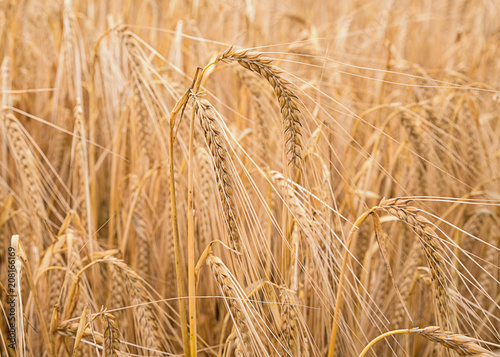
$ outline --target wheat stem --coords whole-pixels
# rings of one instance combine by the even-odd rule
[[[395,330],[387,332],[378,336],[371,341],[363,350],[359,355],[358,357],[363,357],[370,349],[374,344],[383,339],[389,336],[399,334],[407,334],[409,333],[407,329],[401,329],[399,330]]]
[[[371,210],[367,211],[360,216],[354,224],[348,236],[347,240],[345,244],[344,253],[339,279],[338,288],[335,303],[335,308],[330,339],[330,343],[329,348],[328,357],[333,357],[334,355],[336,339],[340,316],[340,310],[343,300],[343,290],[346,271],[347,265],[348,260],[351,255],[350,248],[353,238],[353,234],[361,225],[374,210],[373,207]]]
[[[197,334],[196,311],[196,281],[195,256],[194,218],[193,199],[193,182],[194,174],[193,170],[194,144],[194,132],[196,112],[193,107],[190,118],[189,141],[188,146],[189,150],[188,157],[188,195],[187,199],[188,207],[188,281],[189,307],[189,320],[190,332],[189,336],[190,344],[190,357],[196,357],[197,353]],[[209,63],[201,72],[197,71],[194,78],[193,93],[197,93],[201,84],[201,81],[205,72],[214,63]]]
[[[190,340],[190,347],[191,357],[195,357],[197,355],[196,342],[196,332],[197,328],[196,323],[196,287],[195,264],[195,249],[194,226],[193,191],[193,150],[195,118],[195,112],[194,107],[191,113],[189,134],[188,181],[188,196],[187,200],[188,206],[188,275],[189,312]]]
[[[182,256],[180,246],[176,200],[175,183],[174,150],[174,133],[176,116],[186,103],[189,97],[189,92],[186,92],[178,101],[170,115],[169,136],[169,150],[170,192],[172,216],[172,232],[174,244],[174,248],[176,272],[177,287],[179,299],[179,311],[182,337],[184,346],[184,353],[185,357],[190,357],[190,344],[188,332],[186,305],[183,298],[185,294]]]

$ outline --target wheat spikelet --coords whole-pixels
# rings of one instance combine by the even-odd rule
[[[136,121],[138,126],[138,130],[139,140],[142,149],[149,161],[151,163],[155,161],[154,157],[153,142],[152,138],[153,138],[154,129],[151,125],[148,111],[146,107],[146,99],[141,91],[140,87],[141,83],[136,72],[134,70],[134,83],[133,87],[134,95],[134,104]]]
[[[498,251],[487,246],[485,246],[486,251],[485,256],[485,261],[484,270],[480,273],[479,280],[483,289],[490,297],[483,293],[479,294],[479,305],[482,307],[487,306],[488,300],[490,300],[498,294],[499,284],[495,284],[496,277],[495,277],[498,270],[497,262],[500,260],[500,254]],[[491,244],[497,247],[500,246],[500,230],[498,226],[494,225],[491,230],[490,244]]]
[[[140,353],[147,356],[154,355],[158,355],[148,350],[158,350],[159,348],[158,343],[155,337],[154,328],[151,324],[154,324],[153,315],[148,312],[143,305],[143,300],[139,296],[134,294],[131,301],[133,306],[135,306],[134,313],[134,317],[135,325],[139,329],[136,335],[138,340],[138,344],[143,348]]]
[[[5,57],[2,61],[1,68],[1,83],[2,95],[0,111],[1,112],[5,111],[5,107],[9,107],[12,105],[11,100],[11,93],[10,95],[11,87],[11,60],[9,57]]]
[[[104,356],[107,357],[120,356],[119,347],[119,338],[118,340],[119,332],[118,327],[116,323],[113,315],[109,313],[102,313],[101,317],[104,327],[104,331],[103,335],[104,341]]]
[[[260,54],[256,54],[245,51],[237,51],[231,47],[217,57],[216,62],[220,61],[227,62],[237,62],[243,67],[260,75],[267,80],[272,87],[278,99],[283,119],[286,151],[289,158],[289,162],[299,167],[301,160],[301,133],[300,129],[301,125],[300,117],[300,113],[297,102],[298,98],[290,88],[291,84],[282,78],[281,71],[272,65],[272,60],[262,58]]]
[[[153,212],[163,212],[163,216],[158,219],[156,230],[163,232],[163,239],[167,242],[172,242],[172,212],[171,207],[170,192],[168,184],[168,177],[164,170],[159,170],[154,182],[154,190],[151,198],[152,200]],[[167,281],[175,281],[175,272],[174,265],[175,259],[173,244],[166,244],[164,247],[164,258],[166,263],[159,266],[158,275]],[[159,291],[163,297],[172,297],[176,289],[175,284],[163,284]],[[152,238],[151,243],[154,248],[154,238]],[[151,230],[154,236],[155,231]]]
[[[400,276],[398,280],[397,286],[401,294],[401,302],[398,298],[389,308],[392,309],[392,317],[391,322],[394,326],[394,328],[403,328],[408,326],[408,322],[407,311],[414,306],[411,302],[412,295],[415,295],[413,291],[413,287],[419,276],[418,266],[422,253],[422,249],[418,240],[416,239],[412,239],[412,244],[408,244],[409,248],[408,250],[407,259],[402,263]],[[395,350],[397,355],[401,355],[403,353],[404,347],[396,340],[390,342],[392,347]],[[410,239],[405,236],[406,241]]]
[[[266,114],[264,107],[264,97],[261,90],[261,85],[256,79],[251,77],[246,71],[241,70],[236,73],[248,89],[252,96],[251,101],[255,117],[258,136],[261,140],[257,140],[257,144],[259,145],[259,149],[263,162],[268,163],[269,158],[268,151],[268,146],[270,133],[268,124],[265,122]]]
[[[298,276],[300,272],[297,248],[298,250],[299,239],[303,239],[307,241],[308,257],[308,262],[315,268],[309,267],[311,273],[315,276],[312,280],[326,284],[326,287],[323,293],[328,294],[333,298],[334,294],[335,278],[336,271],[339,267],[338,263],[335,259],[333,250],[331,247],[332,242],[324,237],[329,236],[331,232],[329,228],[323,232],[321,223],[317,221],[312,212],[310,205],[306,205],[302,200],[301,194],[307,198],[312,196],[311,192],[285,178],[281,173],[274,171],[269,171],[269,175],[278,187],[283,199],[294,218],[293,226],[291,231],[292,237],[291,242],[292,254],[294,259],[290,277],[291,287],[295,292],[299,284]],[[299,231],[294,231],[296,226]]]
[[[240,251],[240,237],[236,221],[236,215],[237,211],[233,191],[233,180],[230,168],[230,157],[225,145],[221,127],[217,120],[217,116],[213,107],[207,100],[201,100],[195,97],[195,110],[196,114],[199,118],[205,135],[205,139],[212,155],[213,163],[215,169],[218,187],[220,201],[221,201],[229,232],[229,237],[232,245],[235,250]]]
[[[481,231],[485,225],[488,217],[494,217],[494,213],[485,208],[481,208],[473,212],[469,218],[464,225],[464,229],[469,235],[464,235],[460,245],[464,252],[472,253],[475,252],[475,247],[477,246],[477,242],[475,238],[470,236],[480,237]]]
[[[137,41],[132,32],[128,30],[126,26],[120,26],[117,30],[118,34],[123,42],[123,43],[127,50],[132,64],[134,68],[133,70],[138,72],[139,75],[143,75],[144,65],[144,60],[146,57],[139,46],[138,47]],[[141,78],[136,78],[139,80]]]
[[[387,299],[390,280],[389,271],[390,273],[390,268],[388,268],[388,262],[385,261],[387,257],[387,250],[386,243],[389,239],[389,238],[386,232],[381,232],[377,240],[380,256],[376,259],[372,260],[373,262],[371,269],[372,269],[377,273],[371,274],[373,281],[369,284],[373,286],[374,294],[373,298],[375,302],[378,306],[383,306]]]
[[[75,188],[74,196],[77,198],[77,203],[79,200],[79,207],[78,211],[83,226],[87,231],[88,235],[92,233],[93,229],[89,214],[90,210],[89,203],[89,184],[88,179],[89,175],[88,164],[88,157],[85,139],[86,135],[84,121],[83,109],[79,99],[74,109],[74,157],[75,167],[73,180]]]
[[[89,282],[89,278],[86,273],[80,274],[82,267],[82,257],[86,255],[85,245],[82,233],[83,232],[72,226],[68,226],[62,233],[61,237],[63,240],[64,256],[61,254],[58,261],[64,261],[64,267],[66,271],[65,281],[69,281],[78,276],[76,283],[77,287],[74,291],[70,290],[68,295],[65,297],[65,307],[63,311],[65,318],[69,318],[73,316],[81,316],[87,304],[93,301],[92,291]],[[77,356],[83,356],[89,353],[90,349],[89,345],[84,345],[76,351]]]
[[[459,124],[462,124],[465,134],[466,147],[467,171],[468,180],[472,186],[482,181],[485,173],[484,157],[488,158],[488,153],[483,151],[482,146],[482,141],[481,132],[478,127],[479,118],[477,118],[477,111],[473,106],[473,102],[467,98],[467,94],[463,94],[460,98],[459,103],[460,109],[458,113]]]
[[[0,72],[1,79],[0,88],[2,92],[1,100],[0,105],[0,128],[2,132],[2,139],[3,138],[5,115],[7,112],[6,108],[11,106],[11,95],[10,93],[12,84],[11,81],[11,61],[9,57],[5,57],[2,61]],[[6,164],[7,159],[8,145],[8,140],[2,140],[2,145],[0,147],[0,160]],[[0,173],[2,178],[7,177],[7,171],[3,164],[0,168]],[[1,190],[3,197],[3,186]]]
[[[436,144],[440,144],[435,146],[436,153],[441,161],[441,162],[446,163],[447,154],[445,148],[441,146],[446,142],[445,134],[448,130],[448,124],[443,117],[438,114],[432,106],[424,106],[425,114],[425,119],[428,124],[429,128],[433,135],[436,139]]]
[[[413,242],[408,250],[408,257],[405,262],[401,268],[402,270],[401,277],[398,284],[398,287],[401,293],[403,301],[406,302],[411,292],[411,285],[414,278],[417,273],[417,268],[420,256],[422,251],[417,240],[413,240]],[[405,316],[405,311],[404,307],[400,301],[394,311],[393,319],[395,328],[402,328]]]
[[[109,272],[110,279],[110,283],[108,289],[108,294],[106,302],[106,306],[114,309],[116,308],[120,308],[127,305],[128,298],[126,281],[116,268],[110,267]]]
[[[52,267],[56,267],[56,269],[51,270],[48,276],[49,296],[49,307],[47,310],[47,319],[48,321],[57,303],[58,303],[65,276],[65,274],[62,268],[65,264],[63,259],[61,255],[58,251],[62,248],[61,246],[65,241],[65,237],[63,236],[59,238],[57,243],[53,245],[53,250],[54,254],[51,258],[50,265]]]
[[[366,274],[363,270],[363,263],[366,256],[369,256],[368,252],[370,247],[371,237],[371,233],[369,225],[362,225],[359,229],[355,247],[354,248],[354,254],[356,258],[360,263],[354,266],[355,271],[355,275],[360,277],[361,281],[365,280]]]
[[[293,213],[294,217],[301,226],[301,227],[306,228],[310,226],[312,221],[311,214],[307,211],[305,206],[298,198],[296,193],[292,182],[284,177],[280,172],[274,171],[269,171],[269,174],[272,179],[278,186],[285,201],[290,207],[291,212]]]
[[[200,182],[200,187],[199,194],[200,200],[199,209],[200,213],[199,218],[198,240],[201,247],[204,247],[208,245],[211,234],[210,213],[210,209],[211,197],[213,194],[212,184],[214,175],[213,168],[210,155],[206,149],[200,146],[196,151],[196,156],[199,162]]]
[[[299,249],[302,238],[302,230],[300,229],[298,224],[294,224],[292,231],[291,238],[291,246],[292,260],[290,268],[290,286],[293,292],[294,290],[296,293],[299,285],[299,275],[300,271],[299,264]]]
[[[310,63],[317,69],[322,69],[323,65],[321,58],[321,54],[318,50],[319,44],[316,40],[315,31],[308,32],[306,29],[296,41],[292,43],[288,46],[288,50],[291,54],[295,54],[297,58],[301,61],[306,61]],[[330,72],[321,70],[321,77],[314,81],[321,81],[322,84],[328,84],[330,81]]]
[[[417,171],[419,194],[423,195],[427,195],[427,164],[425,160],[425,153],[429,151],[430,146],[426,138],[423,134],[422,123],[418,115],[415,113],[410,114],[406,113],[402,113],[400,117],[403,125],[408,132],[409,140],[414,148],[416,154],[418,155],[417,160]]]
[[[150,238],[152,235],[150,228],[151,227],[147,213],[147,206],[146,201],[141,190],[138,186],[138,179],[136,175],[132,175],[130,189],[138,197],[133,211],[132,222],[138,238],[136,246],[137,246],[137,269],[139,276],[149,276],[150,258],[150,253],[151,247]]]
[[[29,193],[29,197],[32,197],[34,206],[37,214],[41,217],[44,217],[44,210],[41,196],[39,192],[41,189],[41,183],[37,173],[38,171],[35,165],[35,159],[24,137],[21,127],[21,125],[12,113],[8,112],[3,119],[6,127],[16,160],[21,166],[21,171],[24,175]]]

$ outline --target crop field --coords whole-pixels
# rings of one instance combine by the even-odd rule
[[[8,357],[113,356],[246,357],[500,356],[500,0],[382,0],[294,1],[233,0],[0,0],[0,355]]]

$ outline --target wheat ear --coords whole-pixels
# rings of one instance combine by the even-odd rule
[[[119,331],[113,315],[108,313],[103,313],[101,316],[102,322],[104,326],[104,330],[103,334],[104,338],[104,356],[107,357],[119,356],[120,352],[119,351],[119,338],[118,340]]]
[[[294,294],[288,290],[285,286],[281,286],[279,290],[280,292],[280,299],[282,306],[281,312],[282,320],[282,324],[280,328],[281,335],[283,336],[285,345],[287,352],[294,356],[301,356],[301,339],[300,322],[297,309],[295,305],[297,304],[296,298]],[[303,347],[307,352],[307,345]],[[304,343],[306,343],[306,339],[304,339]]]
[[[461,356],[473,355],[479,357],[495,356],[495,354],[477,344],[477,340],[467,336],[446,331],[442,331],[439,326],[430,326],[423,328],[415,328],[390,331],[379,336],[372,340],[363,350],[358,357],[363,357],[375,343],[389,336],[399,334],[418,334],[431,341],[439,344],[447,348],[457,352]]]
[[[232,246],[235,250],[240,251],[240,237],[236,222],[236,206],[233,191],[233,180],[230,168],[230,160],[220,125],[214,108],[208,101],[195,97],[195,111],[200,120],[201,125],[203,129],[206,141],[212,155],[214,168],[216,173],[219,195],[225,216],[229,232],[229,236]]]
[[[432,274],[433,288],[437,303],[438,320],[445,328],[457,330],[458,326],[456,315],[456,310],[448,293],[449,286],[445,271],[444,253],[438,242],[438,238],[433,229],[433,225],[428,219],[423,216],[417,208],[408,205],[408,202],[398,199],[391,199],[387,200],[383,200],[378,207],[384,210],[410,226],[417,235],[423,247]]]
[[[238,291],[237,287],[234,282],[230,272],[221,259],[211,254],[207,258],[207,263],[210,267],[223,294],[232,316],[237,330],[236,349],[235,356],[253,356],[251,345],[251,335],[249,329],[249,321],[248,321],[245,313],[245,309]]]
[[[292,163],[299,168],[301,160],[301,125],[300,112],[298,108],[298,98],[291,88],[291,83],[287,81],[283,78],[280,70],[272,64],[272,60],[263,58],[260,54],[252,53],[248,51],[240,50],[236,50],[231,47],[219,55],[215,62],[221,61],[227,63],[236,62],[246,69],[258,74],[267,80],[272,87],[277,98],[280,107],[283,120],[286,152],[289,158],[289,163]]]
[[[130,267],[122,261],[115,259],[109,258],[109,262],[111,262],[118,273],[120,274],[121,278],[125,283],[131,297],[131,302],[134,307],[134,318],[140,332],[136,334],[142,346],[151,350],[163,350],[163,344],[162,344],[164,333],[158,321],[157,315],[150,303],[151,299],[138,274]]]
[[[132,219],[133,225],[137,235],[137,266],[138,274],[141,276],[149,276],[150,272],[150,260],[151,244],[150,240],[152,235],[151,230],[151,224],[149,220],[147,204],[146,200],[141,189],[142,188],[136,175],[132,175],[130,189],[133,194],[137,195],[137,201],[133,211]]]

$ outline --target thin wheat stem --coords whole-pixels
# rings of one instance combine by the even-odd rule
[[[175,261],[176,273],[178,296],[181,297],[185,296],[185,287],[183,273],[183,269],[182,254],[180,248],[176,198],[175,176],[174,155],[174,142],[175,138],[174,133],[176,116],[186,103],[189,97],[189,92],[186,92],[183,97],[180,98],[170,115],[169,136],[169,154],[170,186],[170,191],[172,218],[172,231],[174,246]],[[190,343],[187,322],[187,314],[185,301],[181,298],[179,301],[179,310],[181,329],[184,348],[184,353],[185,357],[190,357]]]
[[[333,357],[334,355],[337,332],[340,318],[340,311],[343,301],[343,291],[346,272],[347,264],[349,259],[351,255],[350,248],[352,244],[353,238],[354,233],[374,210],[372,209],[367,211],[360,216],[354,224],[347,238],[344,249],[344,253],[341,270],[340,271],[338,287],[335,304],[335,308],[330,338],[330,342],[328,354],[328,357]]]

